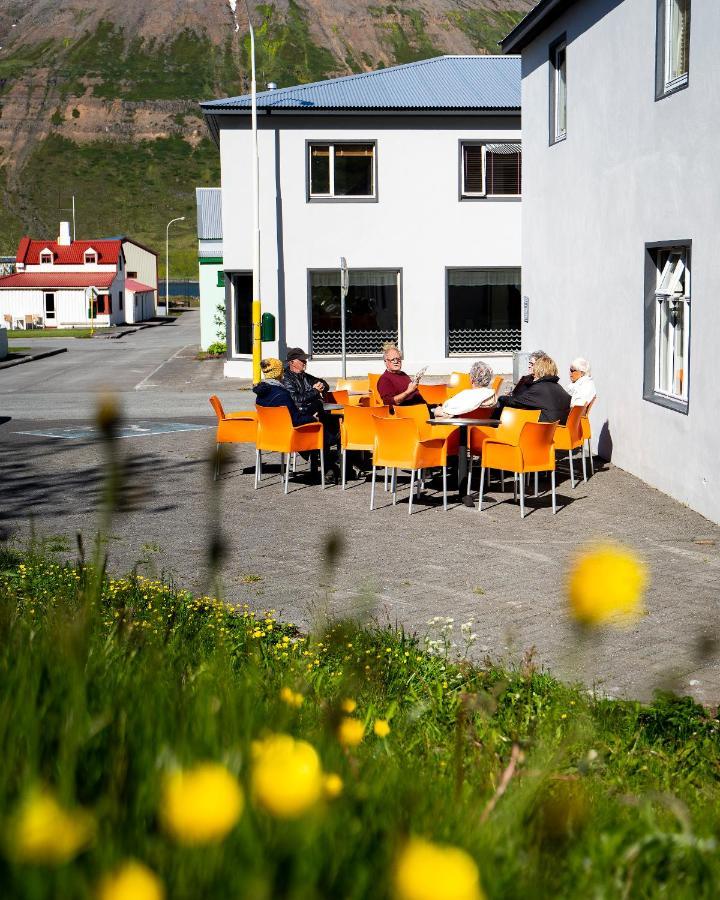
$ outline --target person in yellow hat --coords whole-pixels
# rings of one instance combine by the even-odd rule
[[[283,374],[283,363],[277,358],[266,358],[261,360],[261,371],[263,375],[263,380],[252,387],[256,397],[256,405],[263,407],[275,407],[284,406],[288,408],[294,428],[317,420],[317,416],[309,412],[300,412],[290,393],[281,381]]]

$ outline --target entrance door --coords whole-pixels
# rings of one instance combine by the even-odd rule
[[[236,273],[231,275],[235,332],[235,342],[234,353],[240,355],[252,355],[252,273]]]
[[[45,323],[48,327],[52,327],[56,325],[56,320],[55,297],[54,293],[45,293],[44,300]]]

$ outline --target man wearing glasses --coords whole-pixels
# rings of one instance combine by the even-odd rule
[[[418,386],[422,372],[411,379],[402,369],[403,356],[394,344],[389,344],[384,347],[383,356],[387,371],[378,379],[377,389],[384,404],[405,406],[425,403],[418,390]]]

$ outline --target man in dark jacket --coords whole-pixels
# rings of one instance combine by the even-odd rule
[[[306,366],[308,357],[301,348],[288,348],[282,381],[299,410],[303,413],[323,413],[323,405],[322,396],[329,388],[328,383],[307,373]]]
[[[261,361],[261,370],[264,377],[263,381],[253,386],[253,390],[256,395],[256,405],[264,407],[274,407],[285,406],[289,410],[293,427],[317,421],[317,417],[313,414],[300,411],[286,388],[280,380],[283,374],[283,366],[280,360],[272,358],[266,358]]]
[[[496,416],[500,415],[503,408],[508,407],[541,411],[539,422],[558,422],[565,425],[570,408],[571,398],[568,392],[559,385],[559,380],[556,363],[550,358],[546,356],[536,359],[533,371],[535,380],[518,396],[508,395],[501,397],[495,411]]]

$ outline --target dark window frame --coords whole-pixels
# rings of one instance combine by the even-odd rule
[[[685,250],[688,269],[692,280],[692,239],[679,239],[671,241],[646,242],[644,246],[644,327],[643,400],[685,415],[689,414],[691,389],[690,374],[692,347],[692,333],[693,317],[691,313],[688,324],[687,358],[685,364],[687,371],[687,400],[679,400],[656,391],[656,347],[658,304],[656,296],[658,267],[656,257],[658,251],[683,248]],[[691,280],[691,292],[694,290]]]
[[[305,180],[306,202],[311,203],[378,203],[379,197],[378,139],[344,139],[305,139]],[[373,145],[373,194],[357,196],[339,195],[312,195],[311,190],[311,147],[316,146],[328,146],[337,144],[346,145]]]
[[[520,325],[519,332],[521,341],[522,331],[522,266],[481,266],[473,265],[467,266],[454,265],[444,267],[444,287],[445,295],[444,318],[445,348],[445,357],[450,358],[470,358],[480,356],[510,354],[515,351],[498,350],[492,351],[472,351],[462,352],[450,350],[450,273],[454,271],[502,271],[510,269],[518,269],[520,273],[520,283],[518,289],[520,297]]]

